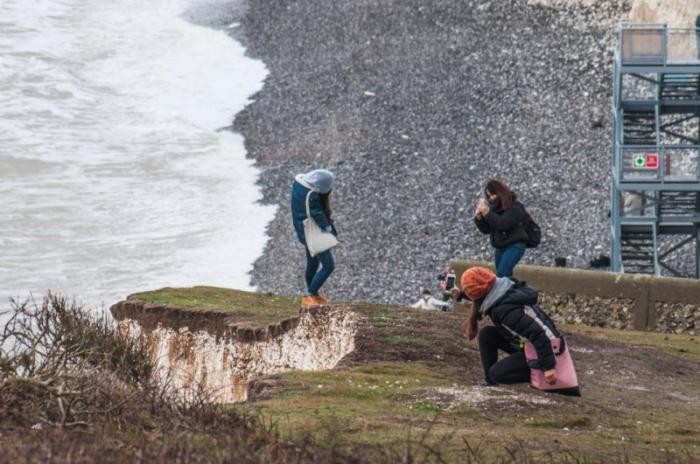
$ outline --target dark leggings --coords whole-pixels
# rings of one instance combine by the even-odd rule
[[[330,250],[321,253],[312,258],[307,248],[305,246],[307,262],[305,274],[305,280],[307,284],[308,292],[311,295],[318,295],[319,289],[323,285],[335,268],[335,260]]]
[[[530,378],[530,370],[527,364],[523,350],[515,347],[510,340],[505,339],[496,327],[492,326],[486,326],[479,331],[478,338],[479,349],[486,382],[493,384],[501,383],[508,384],[529,382]],[[498,354],[499,349],[510,354],[499,361]]]

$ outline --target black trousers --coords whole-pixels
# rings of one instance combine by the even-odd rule
[[[486,326],[479,331],[478,338],[479,349],[486,382],[492,384],[496,384],[501,383],[505,384],[522,383],[529,382],[530,378],[530,369],[527,364],[524,351],[514,346],[511,340],[504,338],[496,327],[492,326]],[[499,361],[498,354],[499,349],[510,354]]]

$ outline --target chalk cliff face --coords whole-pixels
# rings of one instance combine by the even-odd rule
[[[245,401],[247,397],[247,386],[249,381],[257,377],[292,370],[320,370],[331,369],[346,355],[354,350],[358,315],[344,307],[324,307],[305,312],[293,323],[288,322],[281,327],[249,332],[258,336],[241,337],[246,331],[224,331],[208,330],[204,327],[192,328],[182,324],[158,323],[154,325],[139,321],[139,311],[134,312],[135,318],[129,318],[127,312],[122,311],[119,323],[120,328],[133,336],[145,337],[157,366],[158,374],[171,390],[187,398],[204,391],[210,401],[222,403]]]
[[[629,15],[629,21],[635,23],[664,23],[673,28],[694,28],[696,16],[700,13],[700,0],[634,0]],[[606,0],[528,0],[528,4],[533,5],[540,5],[552,7],[580,4],[587,6],[593,6],[599,3],[603,3]]]
[[[639,23],[640,22],[665,23],[672,28],[694,28],[696,16],[700,13],[700,0],[635,0],[631,9],[629,18],[631,22]]]

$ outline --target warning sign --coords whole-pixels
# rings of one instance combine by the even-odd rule
[[[647,153],[645,154],[639,154],[635,156],[632,161],[634,169],[658,169],[659,165],[659,158],[658,153]]]

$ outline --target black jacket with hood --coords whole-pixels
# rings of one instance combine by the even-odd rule
[[[562,337],[551,320],[537,305],[538,294],[536,289],[528,286],[523,282],[502,277],[497,279],[489,294],[484,298],[480,310],[483,315],[489,316],[495,326],[506,339],[516,340],[516,335],[529,340],[537,351],[539,363],[542,370],[548,370],[554,368],[556,361],[550,339]]]
[[[500,200],[495,204],[490,206],[489,213],[481,218],[474,217],[475,224],[481,233],[490,234],[490,240],[493,247],[500,249],[517,242],[527,243],[528,236],[524,226],[527,220],[527,213],[524,206],[519,201],[514,200],[508,209],[501,208]]]

